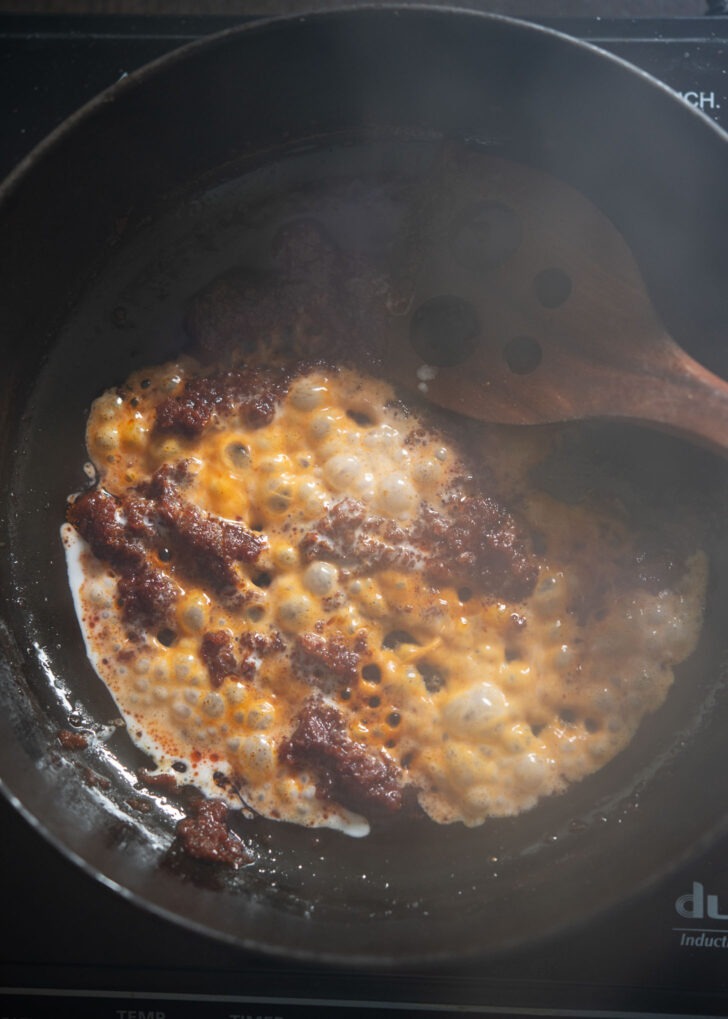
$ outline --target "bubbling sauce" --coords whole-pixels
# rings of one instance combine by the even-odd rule
[[[92,665],[112,693],[134,742],[155,760],[160,772],[180,776],[206,794],[273,819],[366,835],[370,819],[420,809],[437,822],[478,826],[490,817],[515,815],[602,767],[632,739],[642,718],[663,703],[677,666],[695,649],[702,622],[707,566],[703,551],[688,547],[678,555],[658,552],[618,505],[587,499],[566,504],[533,484],[532,468],[546,459],[559,431],[489,429],[473,424],[466,443],[450,419],[403,404],[390,385],[355,368],[262,357],[238,365],[200,364],[189,357],[139,372],[95,401],[89,416],[86,440],[97,478],[93,488],[70,499],[63,537],[77,614]]]

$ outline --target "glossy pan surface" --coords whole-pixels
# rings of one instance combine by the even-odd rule
[[[710,550],[713,566],[704,639],[661,711],[645,723],[633,745],[602,772],[518,818],[494,821],[474,830],[405,820],[376,828],[365,841],[263,821],[243,822],[239,829],[255,848],[255,864],[232,873],[183,860],[171,848],[178,807],[139,791],[135,771],[145,763],[115,719],[118,712],[86,661],[69,594],[58,531],[68,494],[82,486],[84,417],[93,398],[129,373],[185,348],[184,312],[193,293],[233,264],[265,262],[272,233],[289,217],[315,213],[345,243],[386,246],[398,226],[397,181],[422,175],[443,139],[456,141],[545,169],[578,187],[617,224],[638,258],[656,305],[675,337],[715,371],[727,375],[728,251],[723,225],[728,219],[728,148],[724,134],[647,76],[585,45],[525,24],[461,11],[367,6],[246,26],[175,53],[107,92],[32,154],[4,186],[0,197],[2,398],[0,777],[8,794],[45,835],[102,880],[156,912],[243,946],[304,958],[381,964],[496,953],[578,923],[644,889],[725,831],[728,818],[715,776],[726,772],[728,704],[725,687],[726,547],[716,526]],[[613,429],[614,450],[645,483],[701,489],[707,506],[721,510],[725,480],[722,461],[662,438]],[[56,736],[71,721],[94,734],[87,752],[65,751]]]

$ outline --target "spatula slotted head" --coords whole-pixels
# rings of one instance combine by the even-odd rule
[[[407,219],[398,261],[400,280],[397,299],[392,307],[388,370],[409,389],[418,388],[432,402],[471,417],[507,424],[531,424],[628,413],[644,376],[654,372],[656,359],[679,360],[681,352],[663,331],[652,308],[634,258],[615,226],[575,189],[538,170],[492,156],[448,149],[423,187]]]

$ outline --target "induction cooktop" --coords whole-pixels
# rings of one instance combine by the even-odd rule
[[[7,802],[0,800],[0,890],[2,906],[0,969],[0,1016],[36,1019],[62,1016],[134,1019],[293,1017],[396,1015],[551,1016],[728,1015],[728,845],[715,846],[645,895],[577,931],[568,931],[536,948],[514,952],[495,961],[416,970],[349,971],[260,957],[185,930],[142,910],[94,880],[46,843]],[[6,173],[63,118],[107,86],[147,62],[186,42],[246,20],[222,17],[77,17],[8,15],[0,17],[0,176]],[[728,128],[728,18],[619,20],[598,17],[550,20],[549,25],[603,47],[644,68],[681,93],[684,99]],[[720,796],[720,776],[706,776]]]

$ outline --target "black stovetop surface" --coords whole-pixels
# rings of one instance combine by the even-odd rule
[[[0,945],[0,1015],[38,1019],[45,1016],[146,1017],[318,1016],[323,1013],[398,1015],[452,1014],[461,1010],[473,1015],[600,1015],[673,1014],[728,1015],[728,846],[717,846],[642,897],[578,931],[567,932],[545,944],[489,962],[415,971],[348,972],[263,958],[214,941],[145,912],[98,883],[44,842],[6,801],[0,799],[0,891],[2,910]],[[68,114],[124,74],[187,41],[240,22],[243,18],[31,17],[0,15],[0,177]],[[549,24],[611,50],[655,74],[728,127],[728,18],[630,21],[586,18],[551,20]],[[679,916],[675,902],[687,894],[686,907]]]

